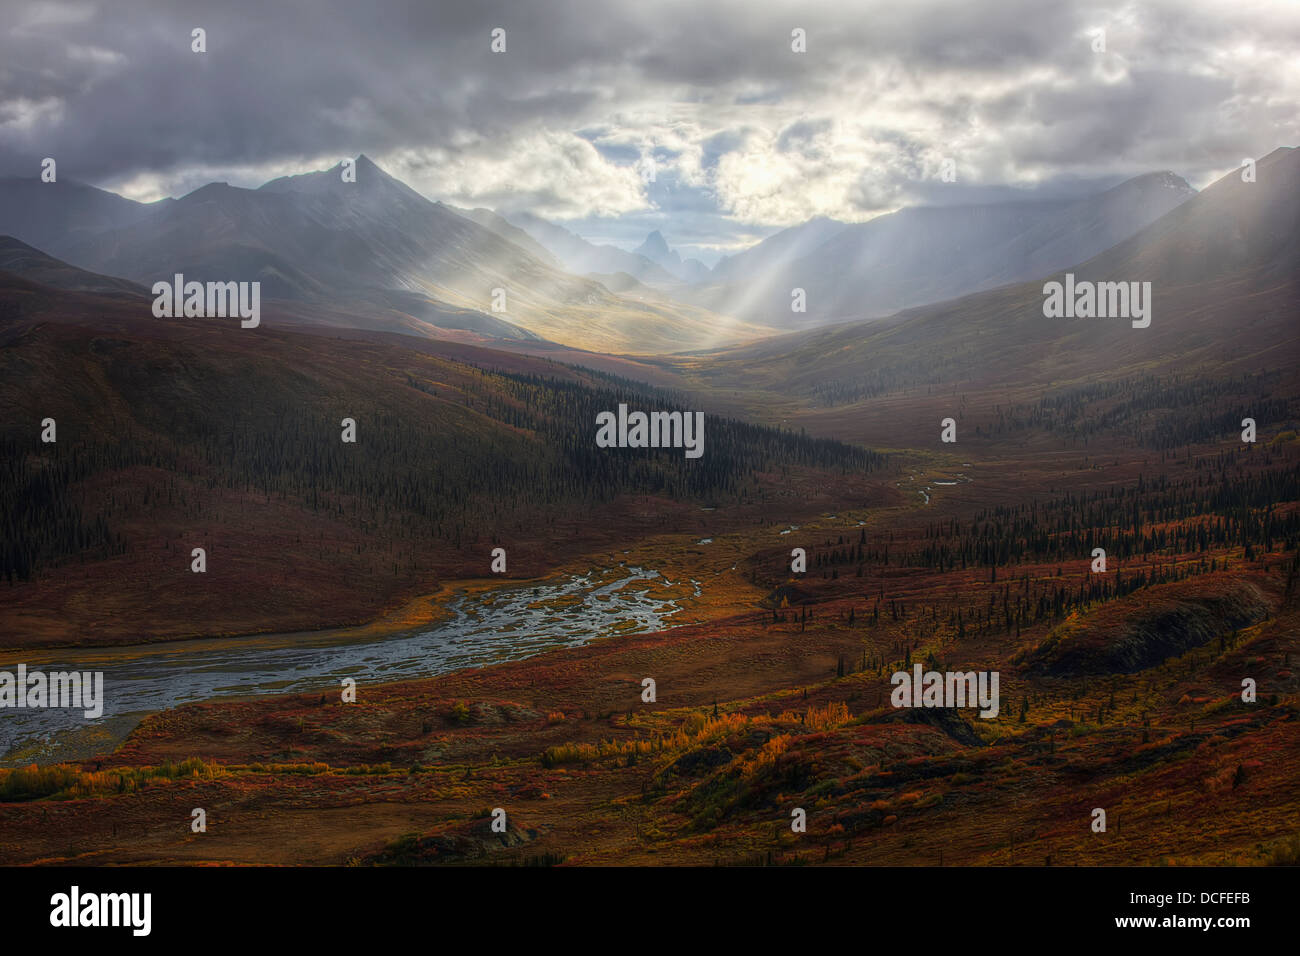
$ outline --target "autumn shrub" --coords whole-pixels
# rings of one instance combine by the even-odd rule
[[[33,764],[27,767],[8,770],[0,770],[0,802],[16,802],[37,799],[66,790],[75,783],[80,773],[77,768],[65,765],[57,765],[41,767]]]
[[[1272,866],[1300,866],[1300,832],[1281,839],[1273,843],[1269,849],[1265,864]]]

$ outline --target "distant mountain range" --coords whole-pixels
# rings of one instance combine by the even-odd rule
[[[1145,174],[1085,198],[907,209],[858,224],[820,217],[782,231],[708,269],[696,259],[683,259],[656,230],[633,252],[589,242],[560,226],[525,212],[503,216],[487,209],[459,209],[425,198],[362,155],[355,161],[356,183],[342,181],[341,167],[273,180],[254,190],[212,183],[182,197],[144,205],[80,183],[0,179],[0,234],[17,238],[0,268],[55,287],[121,292],[180,274],[199,281],[259,280],[266,299],[298,304],[284,314],[319,316],[321,324],[481,341],[548,341],[591,351],[645,355],[705,350],[759,339],[772,333],[875,318],[1049,275],[1117,248],[1197,196],[1186,182],[1170,172]],[[793,289],[804,289],[806,312],[791,311]],[[1229,243],[1224,257],[1241,254]]]
[[[1294,369],[1300,361],[1300,331],[1296,303],[1300,295],[1300,149],[1279,148],[1257,162],[1257,182],[1243,182],[1239,170],[1228,174],[1135,233],[1086,260],[1060,267],[1080,281],[1151,283],[1153,311],[1150,327],[1136,330],[1125,318],[1047,318],[1043,309],[1045,280],[1062,280],[1062,271],[1047,270],[1030,280],[911,309],[890,317],[791,333],[705,357],[711,383],[719,387],[769,387],[785,395],[805,395],[842,420],[846,412],[836,408],[890,395],[910,396],[898,406],[918,416],[917,428],[930,428],[938,422],[934,409],[953,405],[953,383],[963,383],[961,392],[1040,386],[1094,389],[1100,383],[1161,372],[1195,383],[1208,370],[1235,375]],[[1237,408],[1182,408],[1184,417],[1216,415],[1234,425],[1242,416]],[[1150,199],[1151,187],[1182,193],[1178,182],[1145,178],[1128,184]],[[1012,244],[1037,263],[1060,260],[1032,256],[1040,247]],[[1069,229],[1051,232],[1041,225],[1032,234],[1068,238]],[[1112,201],[1133,193],[1122,186]],[[895,421],[889,427],[911,427],[911,422]]]
[[[424,197],[387,174],[363,155],[356,160],[356,182],[343,182],[342,167],[274,180],[255,190],[212,183],[178,199],[144,206],[78,183],[7,180],[0,184],[0,231],[33,245],[76,267],[149,286],[178,272],[195,281],[261,281],[263,297],[356,311],[363,326],[413,332],[412,323],[390,316],[395,311],[420,319],[419,331],[437,335],[437,315],[455,313],[458,327],[492,338],[539,337],[578,347],[606,351],[670,352],[756,337],[762,330],[662,298],[621,297],[597,281],[567,272],[523,233],[486,211],[468,217]]]
[[[855,225],[822,218],[780,232],[749,250],[718,263],[708,285],[691,296],[693,302],[759,323],[790,329],[812,327],[861,318],[881,317],[912,307],[1037,277],[1085,260],[1128,237],[1196,194],[1179,176],[1166,172],[1140,176],[1100,193],[1075,200],[1008,202],[983,205],[908,208]],[[792,312],[793,289],[804,289],[806,312]]]
[[[530,213],[515,213],[506,218],[549,252],[569,271],[581,275],[614,275],[622,273],[644,284],[661,286],[678,284],[676,278],[651,259],[610,246],[591,243],[566,229]]]
[[[683,259],[675,250],[671,249],[660,232],[656,230],[650,233],[642,244],[635,250],[635,254],[639,255],[652,261],[677,278],[687,282],[699,282],[707,280],[710,274],[709,268],[697,259]]]

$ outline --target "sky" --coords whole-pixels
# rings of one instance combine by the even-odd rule
[[[1289,0],[1157,0],[1115,4],[1052,0],[892,0],[888,3],[757,0],[474,0],[276,0],[59,2],[8,4],[0,44],[0,175],[37,176],[43,157],[55,157],[60,175],[145,201],[182,194],[214,180],[252,187],[281,175],[325,168],[362,152],[427,196],[459,206],[535,212],[597,242],[633,249],[654,228],[684,255],[712,261],[816,215],[859,222],[904,206],[1080,194],[1144,172],[1171,169],[1199,189],[1249,158],[1300,142],[1300,2]],[[193,29],[206,31],[206,53],[192,52]],[[504,30],[504,53],[491,49],[496,29]],[[940,174],[951,159],[954,181]]]

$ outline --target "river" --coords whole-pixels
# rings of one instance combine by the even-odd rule
[[[99,671],[103,673],[103,716],[89,721],[80,708],[0,709],[0,767],[71,760],[111,751],[145,715],[190,702],[222,697],[293,693],[329,687],[339,690],[345,676],[364,684],[417,678],[534,655],[553,648],[580,645],[597,638],[664,630],[680,608],[662,589],[680,585],[657,572],[623,565],[610,573],[579,575],[539,584],[509,585],[474,594],[459,593],[447,602],[445,619],[414,631],[359,639],[341,631],[203,640],[98,649],[72,648],[21,657],[0,651],[0,669],[14,673],[19,662],[26,663],[29,671]],[[699,582],[689,581],[698,598]]]

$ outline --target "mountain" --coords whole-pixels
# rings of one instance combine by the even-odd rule
[[[702,282],[708,279],[711,270],[696,258],[683,260],[677,252],[670,248],[660,232],[656,230],[651,232],[634,253],[655,263],[667,272],[681,280],[690,283]]]
[[[1087,198],[1069,204],[1063,214],[1052,216],[1016,236],[993,254],[1005,257],[1007,264],[1003,269],[991,272],[982,282],[980,288],[989,288],[1009,282],[1034,278],[1084,260],[1119,243],[1195,195],[1195,191],[1181,178],[1169,172],[1159,172],[1133,178],[1093,198]]]
[[[523,229],[513,224],[492,210],[481,207],[470,209],[449,206],[455,213],[488,229],[523,249],[544,263],[554,268],[571,270],[549,249]]]
[[[14,236],[35,247],[61,257],[66,249],[87,237],[128,226],[158,212],[175,201],[169,198],[148,204],[132,201],[116,194],[74,181],[43,182],[36,178],[0,178],[0,235]]]
[[[338,307],[278,300],[266,315],[274,324],[287,327],[310,327],[377,332],[394,331],[409,335],[473,344],[548,345],[541,337],[490,315],[473,310],[454,308],[414,294],[394,290],[383,293],[383,301],[374,303],[363,313]],[[123,279],[88,272],[52,257],[12,237],[0,236],[0,275],[8,279],[8,296],[0,306],[0,316],[11,317],[39,309],[50,321],[62,321],[63,313],[49,297],[52,292],[98,293],[120,299],[120,310],[134,310],[135,317],[153,322],[151,289]]]
[[[681,256],[670,248],[659,231],[655,230],[648,234],[645,241],[633,252],[659,264],[666,269],[673,270],[681,269]]]
[[[621,298],[594,280],[571,275],[508,237],[507,224],[486,217],[491,229],[419,194],[362,155],[355,160],[356,182],[342,182],[342,164],[329,170],[277,179],[251,190],[214,182],[176,200],[141,211],[127,206],[131,221],[97,231],[81,230],[58,241],[59,257],[81,268],[151,285],[178,272],[198,281],[261,281],[263,297],[352,312],[359,327],[439,333],[428,315],[457,316],[455,327],[490,336],[500,329],[506,338],[537,337],[589,349],[617,352],[663,352],[704,347],[754,337],[760,330],[664,299],[653,303]],[[33,180],[25,182],[26,226],[45,221],[42,210],[58,196]],[[94,218],[86,211],[65,219],[80,222]],[[420,320],[414,324],[394,315],[394,310]],[[31,243],[31,228],[16,237]]]
[[[822,215],[793,227],[781,230],[742,252],[721,259],[712,271],[712,280],[719,282],[744,280],[805,256],[849,225]]]
[[[552,253],[568,271],[581,275],[605,275],[623,273],[639,282],[664,286],[677,285],[677,279],[651,259],[610,246],[595,244],[583,239],[570,231],[537,216],[524,212],[510,215],[509,220]]]
[[[929,429],[959,401],[976,403],[978,395],[1007,415],[1011,397],[1027,389],[1050,403],[1024,413],[1027,420],[1090,395],[1106,406],[1105,414],[1150,426],[1150,415],[1169,413],[1165,428],[1181,428],[1212,419],[1225,429],[1251,413],[1212,391],[1227,382],[1260,375],[1275,392],[1276,404],[1252,407],[1275,428],[1300,411],[1300,404],[1286,404],[1300,389],[1292,371],[1300,361],[1300,329],[1295,320],[1295,303],[1300,291],[1300,149],[1280,148],[1257,162],[1257,182],[1247,183],[1234,171],[1124,240],[1085,261],[1036,279],[913,309],[888,318],[798,332],[720,353],[699,364],[715,387],[765,387],[784,396],[804,396],[822,408],[813,418],[861,421],[844,406],[880,416],[878,431],[834,431],[863,441],[901,429]],[[1063,281],[1066,270],[1078,281],[1151,283],[1151,326],[1135,329],[1127,318],[1049,318],[1044,315],[1045,280]],[[1154,377],[1186,383],[1175,401],[1135,384]]]
[[[72,291],[145,295],[149,291],[142,286],[125,280],[89,272],[70,265],[10,236],[0,235],[0,270],[52,288]]]
[[[1262,293],[1296,281],[1300,273],[1300,149],[1282,146],[1256,162],[1257,182],[1247,184],[1235,170],[1135,235],[1119,243],[1078,267],[1077,272],[1085,278],[1114,277],[1132,279],[1154,279],[1167,287],[1191,287],[1215,284],[1223,280],[1252,283]]]
[[[900,310],[1034,278],[1092,257],[1139,230],[1196,194],[1184,180],[1168,172],[1138,176],[1103,192],[1079,199],[1011,202],[966,206],[908,208],[855,225],[815,220],[767,239],[748,252],[719,264],[714,276],[718,281],[693,298],[705,307],[787,328],[801,328],[891,314]],[[806,312],[792,312],[792,289],[805,291]]]

